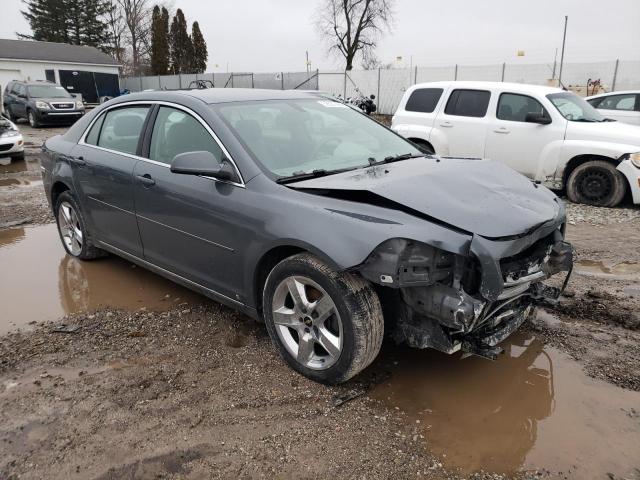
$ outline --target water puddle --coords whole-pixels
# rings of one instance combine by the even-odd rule
[[[12,160],[9,158],[0,158],[0,173],[15,173],[29,171],[39,171],[39,167],[40,165],[38,160],[33,160],[29,161],[23,160]]]
[[[42,185],[42,180],[31,180],[19,178],[8,178],[4,179],[0,179],[0,187],[15,186]]]
[[[589,260],[581,260],[574,263],[574,272],[581,275],[604,278],[615,280],[636,280],[640,279],[640,263],[623,261],[625,262],[612,263],[603,261]]]
[[[502,473],[510,473],[523,469],[547,469],[553,472],[562,472],[569,479],[607,478],[609,472],[626,479],[640,464],[640,393],[626,390],[586,377],[579,365],[560,352],[545,346],[531,334],[518,333],[503,344],[506,353],[494,362],[475,357],[461,359],[459,354],[450,356],[427,350],[397,349],[386,353],[387,360],[394,363],[390,379],[373,390],[372,396],[404,411],[425,438],[425,448],[441,457],[444,464],[469,473],[482,469]]]
[[[165,310],[183,302],[194,304],[205,302],[203,297],[157,275],[114,256],[88,262],[82,262],[67,255],[61,245],[56,227],[52,224],[43,226],[0,230],[0,303],[2,310],[0,317],[0,334],[16,328],[27,326],[31,323],[55,320],[68,313],[90,311],[104,307],[137,310],[144,307],[149,310]]]

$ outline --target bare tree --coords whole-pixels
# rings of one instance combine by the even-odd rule
[[[127,25],[126,24],[120,7],[115,0],[110,0],[110,7],[105,16],[105,21],[107,25],[110,38],[110,53],[115,60],[121,65],[124,66],[126,61],[126,49],[125,49]]]
[[[114,0],[117,4],[126,26],[128,45],[131,51],[131,74],[141,74],[143,63],[150,49],[151,9],[148,4],[148,0]]]
[[[346,59],[346,70],[351,70],[356,57],[360,52],[365,62],[375,57],[373,53],[378,40],[384,29],[390,27],[393,17],[393,7],[396,0],[322,0],[317,12],[316,26],[319,32],[326,40],[330,51],[338,51]]]

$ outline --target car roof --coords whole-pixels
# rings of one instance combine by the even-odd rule
[[[150,100],[154,98],[161,99],[166,96],[175,95],[182,95],[197,98],[208,104],[248,101],[271,100],[296,99],[312,98],[317,99],[313,94],[305,92],[293,90],[277,90],[261,89],[239,88],[212,88],[208,89],[172,90],[164,90],[148,91],[126,96],[132,99],[139,97],[145,97],[140,99]]]
[[[622,91],[617,91],[602,93],[585,97],[587,99],[591,99],[609,96],[615,95],[632,94],[640,94],[640,90],[620,90]]]
[[[542,95],[563,92],[560,88],[538,85],[534,85],[521,83],[517,83],[485,81],[441,81],[437,82],[427,82],[414,85],[411,89],[422,88],[444,88],[452,86],[457,88],[480,89],[492,89],[497,88],[516,91],[526,93],[534,93]]]

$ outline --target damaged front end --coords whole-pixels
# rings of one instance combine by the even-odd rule
[[[493,359],[502,351],[497,345],[520,327],[533,312],[536,304],[555,303],[567,284],[573,266],[573,253],[571,245],[564,241],[564,223],[554,220],[521,236],[493,239],[474,235],[466,255],[455,254],[427,244],[400,238],[387,240],[377,247],[356,270],[365,278],[380,286],[379,290],[391,336],[398,342],[406,342],[410,347],[421,348],[431,347],[446,353],[452,353],[460,350]],[[567,272],[561,288],[545,285],[542,281],[561,272]]]

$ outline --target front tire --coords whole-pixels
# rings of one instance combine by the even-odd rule
[[[567,196],[572,202],[605,207],[615,207],[622,201],[626,193],[627,185],[625,177],[616,169],[614,165],[606,161],[600,160],[594,160],[583,163],[573,170],[570,175],[567,182]]]
[[[368,282],[352,274],[335,271],[311,254],[305,253],[287,258],[276,265],[267,278],[263,293],[263,310],[266,326],[272,341],[290,367],[312,380],[326,384],[338,384],[348,380],[367,367],[378,354],[382,343],[384,328],[382,309],[377,295]]]
[[[33,110],[28,110],[27,116],[28,120],[29,123],[32,128],[39,128],[41,124],[37,116],[34,112]]]
[[[67,253],[72,256],[84,260],[89,260],[101,257],[107,255],[104,251],[95,246],[91,236],[87,229],[86,224],[77,203],[76,199],[68,190],[59,195],[56,201],[54,212],[55,217],[61,241]]]

